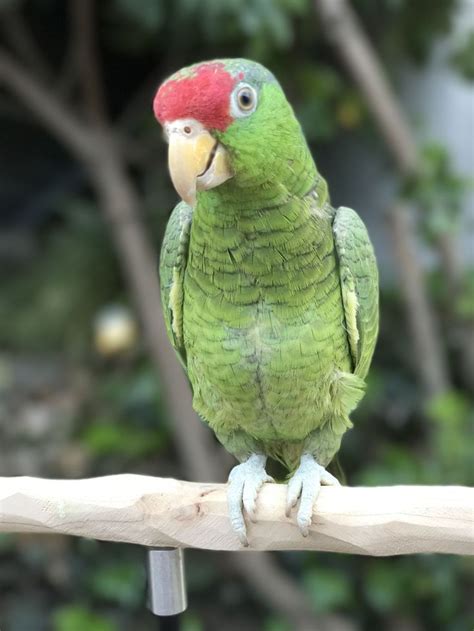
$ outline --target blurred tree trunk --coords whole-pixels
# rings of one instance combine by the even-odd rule
[[[422,269],[419,261],[415,238],[415,230],[413,226],[413,216],[405,206],[399,204],[389,212],[389,224],[391,228],[395,256],[403,286],[402,293],[409,308],[411,333],[413,341],[413,347],[409,355],[418,359],[418,365],[423,366],[421,374],[425,391],[428,396],[435,396],[443,392],[447,387],[446,366],[438,361],[439,330],[434,321],[432,310],[424,290],[425,282]],[[407,346],[407,339],[401,341],[403,346]]]
[[[328,37],[341,57],[348,72],[362,92],[401,174],[405,176],[417,174],[420,168],[418,150],[412,133],[386,79],[376,53],[365,34],[357,17],[347,0],[315,0],[315,8]],[[416,248],[414,224],[408,220],[406,208],[399,207],[390,216],[391,233],[399,272],[400,290],[406,304],[411,333],[417,351],[413,359],[426,395],[431,396],[445,392],[450,386],[448,362],[441,340],[439,325],[427,293],[424,274]],[[443,273],[450,293],[457,292],[462,276],[462,268],[456,256],[457,245],[451,235],[443,235],[437,245],[441,257]],[[466,375],[471,382],[474,368],[472,335],[467,334],[462,352]]]

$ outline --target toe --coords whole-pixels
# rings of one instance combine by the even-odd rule
[[[230,481],[227,494],[229,516],[233,530],[235,531],[243,545],[248,545],[246,533],[246,527],[243,515],[242,507],[244,484],[242,477],[232,471],[228,481]]]
[[[297,518],[297,524],[302,536],[307,537],[309,533],[309,529],[311,522],[311,516],[305,515],[301,515],[301,510],[299,510]]]
[[[245,524],[241,527],[237,529],[234,525],[234,530],[239,539],[240,543],[245,547],[248,547],[249,545]]]
[[[320,490],[321,484],[335,486],[339,486],[338,480],[317,463],[313,456],[309,454],[302,454],[300,466],[289,483],[287,496],[286,513],[288,517],[291,509],[297,502],[300,495],[300,503],[297,514],[297,523],[303,536],[308,536],[311,524],[313,509]]]
[[[286,504],[286,508],[285,512],[287,517],[289,517],[292,509],[296,504],[301,493],[302,485],[302,479],[299,475],[294,475],[290,480],[288,484],[287,497]]]
[[[321,484],[329,486],[340,486],[340,482],[330,473],[323,468],[322,467],[320,472],[321,480]]]
[[[312,479],[303,481],[300,504],[297,516],[297,522],[303,536],[307,536],[309,532],[309,528],[311,524],[314,505],[320,490],[320,484],[319,479],[313,477]]]
[[[255,513],[256,507],[256,500],[258,491],[263,481],[259,485],[253,484],[250,481],[246,481],[243,491],[243,506],[249,517],[252,522],[256,521]]]
[[[233,530],[237,535],[242,544],[246,546],[248,545],[246,524],[243,515],[241,504],[236,504],[229,502],[229,516],[231,524]]]
[[[259,491],[265,482],[274,482],[273,478],[263,471],[262,475],[250,477],[245,480],[243,491],[243,506],[249,517],[252,522],[256,522],[256,502]]]
[[[256,521],[256,502],[259,490],[265,482],[274,482],[273,478],[266,473],[264,469],[264,460],[256,455],[249,457],[249,460],[233,468],[230,473],[228,479],[229,483],[227,493],[229,515],[232,527],[241,542],[244,546],[248,546],[247,531],[244,516],[244,509],[252,521]]]

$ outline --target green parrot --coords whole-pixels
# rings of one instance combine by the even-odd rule
[[[268,456],[282,463],[290,473],[287,494],[287,516],[300,499],[296,521],[303,535],[307,535],[320,485],[339,485],[337,479],[325,470],[340,447],[342,436],[351,425],[349,417],[361,399],[378,332],[378,271],[371,242],[361,218],[348,207],[332,208],[325,179],[319,174],[295,115],[274,75],[262,65],[245,59],[225,59],[194,64],[175,73],[160,86],[154,99],[154,114],[164,129],[169,145],[169,168],[173,183],[182,200],[173,210],[166,229],[160,260],[161,293],[168,335],[193,387],[193,406],[228,451],[240,462],[229,474],[228,501],[231,524],[243,544],[248,545],[245,515],[255,521],[257,495],[264,482],[273,481],[265,469]]]

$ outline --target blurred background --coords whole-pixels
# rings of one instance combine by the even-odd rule
[[[353,417],[355,427],[344,439],[340,458],[350,485],[403,484],[473,484],[472,447],[474,369],[473,169],[474,165],[474,3],[470,0],[226,0],[0,0],[0,476],[27,475],[70,478],[129,472],[197,480],[224,480],[231,465],[209,431],[193,417],[186,382],[164,337],[158,302],[156,264],[165,223],[177,199],[167,175],[166,148],[150,108],[156,86],[170,73],[194,61],[225,56],[246,56],[264,63],[277,74],[303,125],[320,170],[329,182],[333,205],[352,205],[367,222],[381,269],[381,332],[365,399]],[[189,609],[181,621],[184,631],[227,629],[355,631],[377,628],[389,631],[472,630],[473,614],[469,567],[466,558],[426,555],[382,559],[319,553],[219,554],[190,550],[187,554]],[[141,631],[162,627],[144,607],[144,550],[136,547],[69,538],[1,535],[0,540],[0,628],[4,631]]]

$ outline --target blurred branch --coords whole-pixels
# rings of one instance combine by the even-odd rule
[[[0,116],[4,116],[10,118],[20,120],[24,122],[28,120],[29,115],[24,108],[20,107],[19,106],[18,102],[12,99],[7,96],[2,94],[0,97]]]
[[[126,163],[108,123],[105,119],[100,128],[92,128],[81,122],[58,97],[42,85],[26,70],[7,53],[0,50],[0,81],[27,107],[35,114],[58,140],[64,144],[84,167],[95,190],[112,236],[124,274],[141,321],[147,349],[160,377],[167,405],[173,419],[172,428],[175,444],[187,474],[197,480],[218,480],[223,478],[226,458],[223,450],[216,448],[211,433],[198,419],[192,408],[190,387],[168,341],[163,321],[156,269],[156,258],[140,215],[141,201],[126,168]],[[262,598],[283,615],[288,616],[299,630],[314,628],[315,620],[307,597],[271,556],[260,555],[258,576],[252,574],[252,567],[240,560],[229,559],[241,576],[261,594]],[[299,598],[290,604],[270,591],[272,580],[294,593],[299,592]]]
[[[438,347],[439,335],[433,317],[433,312],[428,303],[425,292],[421,290],[425,284],[421,267],[419,263],[413,227],[410,214],[406,207],[400,204],[395,208],[388,215],[392,236],[394,249],[400,277],[400,290],[406,304],[410,305],[409,318],[414,348],[410,355],[418,359],[420,375],[426,393],[430,396],[434,396],[446,389],[448,381],[445,362],[441,362]]]
[[[94,158],[97,141],[93,135],[58,99],[53,96],[49,90],[35,79],[32,74],[21,65],[7,52],[0,48],[0,80],[18,99],[22,104],[35,114],[60,142],[65,144],[74,155],[82,162],[90,163]]]
[[[106,118],[106,109],[103,79],[101,75],[101,65],[98,58],[95,28],[95,0],[70,0],[70,8],[71,16],[73,49],[87,114],[92,123],[103,124]]]
[[[316,9],[326,30],[327,35],[334,45],[351,75],[365,97],[383,136],[402,173],[411,174],[418,170],[418,150],[412,134],[378,60],[377,55],[366,36],[356,15],[347,0],[315,0]]]
[[[459,303],[464,291],[466,291],[461,256],[461,248],[457,247],[452,235],[444,233],[438,236],[437,245],[443,264],[442,266],[447,283],[447,311],[449,315],[449,324],[453,333],[452,337],[454,342],[455,355],[459,358],[459,366],[458,375],[461,381],[470,391],[474,391],[474,324],[472,319],[462,317],[459,313]]]
[[[314,615],[308,605],[308,599],[304,591],[299,588],[298,584],[288,573],[282,572],[274,556],[257,552],[248,552],[244,555],[238,554],[233,556],[233,563],[236,568],[245,568],[248,574],[248,584],[255,592],[261,594],[271,611],[279,612],[291,621],[291,628],[300,631],[358,631],[359,627],[351,616],[340,613]]]
[[[304,592],[300,589],[297,582],[288,574],[282,571],[274,556],[257,552],[248,551],[245,555],[238,554],[232,556],[233,567],[242,572],[246,571],[248,586],[262,596],[270,610],[279,612],[290,620],[293,628],[301,631],[358,631],[355,623],[347,617],[340,614],[330,616],[314,615],[308,605],[308,599]],[[253,549],[252,542],[249,547]]]
[[[342,59],[347,69],[362,92],[401,173],[406,176],[416,173],[420,168],[418,150],[412,133],[386,79],[376,53],[369,41],[356,15],[346,0],[315,0],[315,7],[328,36]],[[421,381],[427,396],[433,396],[449,389],[449,382],[447,362],[438,329],[438,324],[427,294],[423,271],[414,241],[414,230],[404,213],[392,212],[390,218],[393,239],[399,268],[400,286],[407,308],[407,313],[415,346],[419,351],[414,358]]]
[[[42,52],[38,46],[27,24],[16,5],[2,12],[0,23],[5,40],[11,48],[24,63],[34,70],[36,74],[47,81],[51,81],[52,77],[52,72],[50,67]]]
[[[131,97],[121,112],[118,122],[121,127],[125,129],[135,124],[137,119],[140,119],[143,115],[144,108],[151,107],[151,97],[158,88],[156,76],[156,72],[153,72],[143,80],[141,85]]]
[[[226,485],[184,482],[173,479],[124,474],[83,480],[52,480],[24,477],[0,478],[0,532],[23,532],[64,534],[150,546],[188,547],[215,550],[245,551],[232,529],[228,513]],[[318,504],[308,537],[302,537],[292,517],[285,516],[286,485],[266,484],[259,495],[256,523],[249,524],[250,550],[308,550],[380,556],[434,552],[474,556],[474,489],[466,487],[408,486],[378,487],[323,487],[318,498]]]

